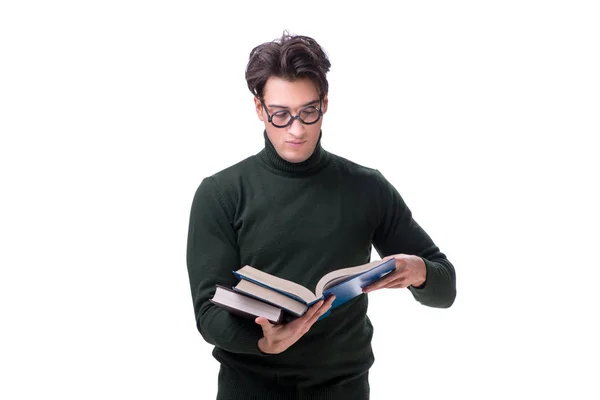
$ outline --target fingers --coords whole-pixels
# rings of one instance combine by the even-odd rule
[[[408,285],[404,283],[400,283],[402,284],[398,284],[393,286],[389,286],[388,288],[393,289],[400,289],[408,287],[410,285]]]
[[[259,317],[255,319],[255,322],[263,328],[263,333],[266,333],[273,329],[273,324],[265,318],[261,317]]]
[[[370,285],[364,288],[363,289],[363,293],[368,293],[375,290],[380,289],[384,287],[389,287],[390,283],[391,284],[397,280],[402,278],[401,275],[401,271],[395,271],[374,282]]]
[[[404,276],[401,277],[391,282],[387,285],[386,284],[386,288],[404,288],[408,286],[409,286],[408,278]]]
[[[409,273],[405,270],[401,271],[396,271],[383,278],[364,288],[363,289],[363,293],[368,293],[378,289],[387,288],[405,288],[409,286]]]
[[[312,306],[309,309],[302,317],[303,320],[308,320],[314,316],[324,304],[324,300],[320,300],[320,301],[316,303]]]
[[[395,255],[384,258],[385,259],[396,258],[396,269],[378,280],[374,282],[370,285],[363,288],[363,293],[368,293],[385,287],[389,287],[395,281],[402,278],[405,271],[406,263],[404,259],[399,257],[403,255]]]
[[[289,325],[296,326],[300,326],[305,324],[317,313],[324,303],[324,300],[321,300],[311,306],[302,316],[289,323]]]
[[[308,320],[307,324],[309,327],[313,325],[319,318],[329,310],[335,299],[335,295],[330,295],[327,299],[313,316]]]

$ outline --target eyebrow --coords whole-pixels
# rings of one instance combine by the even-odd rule
[[[289,107],[280,105],[272,104],[268,104],[268,106],[274,108],[278,108],[289,109]],[[318,99],[311,101],[300,106],[301,107],[305,107],[321,101]]]

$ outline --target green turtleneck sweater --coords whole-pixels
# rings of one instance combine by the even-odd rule
[[[381,257],[401,253],[420,256],[425,262],[428,278],[420,288],[408,287],[415,299],[424,305],[434,307],[449,307],[455,299],[455,273],[452,265],[427,234],[414,220],[409,209],[398,192],[377,170],[361,166],[324,150],[319,142],[312,156],[302,163],[290,163],[280,157],[265,134],[265,148],[257,154],[202,180],[193,199],[188,236],[187,263],[197,326],[204,339],[214,346],[213,355],[222,365],[219,377],[219,393],[229,393],[228,398],[248,398],[243,393],[271,387],[291,393],[304,390],[314,394],[311,398],[339,398],[344,384],[366,376],[374,360],[371,345],[373,328],[367,315],[368,295],[364,294],[333,310],[329,316],[318,322],[297,342],[281,354],[269,355],[260,352],[257,342],[262,336],[262,328],[252,321],[235,316],[209,302],[217,284],[231,286],[237,282],[232,272],[247,264],[313,289],[320,277],[332,270],[370,262],[372,244]]]

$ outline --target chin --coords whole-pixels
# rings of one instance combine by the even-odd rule
[[[305,154],[291,153],[287,153],[282,157],[287,161],[293,163],[300,163],[307,160],[310,156],[312,154]]]

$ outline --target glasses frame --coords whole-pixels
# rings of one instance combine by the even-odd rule
[[[323,115],[322,108],[323,98],[319,98],[319,107],[311,106],[307,106],[300,109],[297,115],[293,115],[290,111],[286,110],[282,110],[278,111],[273,114],[280,112],[287,112],[290,116],[289,122],[284,125],[279,125],[275,124],[272,120],[272,115],[268,111],[264,99],[261,98],[260,101],[267,115],[269,123],[278,128],[284,128],[288,127],[293,124],[293,120],[297,120],[305,125],[311,125],[317,123],[321,119]],[[300,114],[307,109],[314,109],[318,111],[318,116],[316,120],[312,122],[306,122],[300,118]]]

